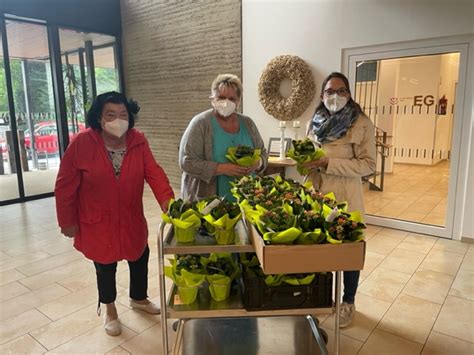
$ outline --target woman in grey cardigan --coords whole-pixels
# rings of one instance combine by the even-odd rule
[[[249,117],[239,114],[236,110],[240,102],[242,91],[242,86],[238,77],[231,74],[221,74],[216,77],[212,84],[210,97],[213,108],[196,115],[190,122],[182,137],[179,152],[179,164],[182,171],[181,192],[182,198],[193,201],[214,195],[224,196],[227,200],[233,200],[233,196],[229,192],[231,187],[230,182],[244,175],[262,172],[267,166],[267,155],[262,138],[255,124]],[[261,159],[252,166],[244,167],[229,162],[225,156],[230,146],[246,145],[261,150]]]

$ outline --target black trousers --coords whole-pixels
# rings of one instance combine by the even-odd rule
[[[130,277],[129,298],[136,300],[143,300],[147,298],[148,276],[149,247],[147,246],[139,259],[135,261],[128,261],[129,267]],[[113,303],[116,299],[117,292],[116,289],[116,273],[117,263],[107,264],[94,263],[96,270],[98,290],[99,294],[99,302],[104,304]]]

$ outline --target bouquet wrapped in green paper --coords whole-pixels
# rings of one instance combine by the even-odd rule
[[[302,175],[308,175],[310,171],[303,166],[304,163],[322,158],[326,154],[322,148],[316,148],[313,142],[307,138],[303,140],[292,140],[293,147],[288,150],[287,155],[289,157],[296,161],[297,165],[297,171]]]
[[[172,266],[165,266],[165,275],[171,279],[172,279],[178,288],[178,293],[182,303],[185,304],[191,304],[195,302],[198,294],[199,287],[205,280],[206,275],[189,272],[184,267],[178,271],[176,267],[176,263],[172,264]]]
[[[257,228],[261,233],[266,244],[292,244],[297,239],[301,232],[301,230],[296,227],[296,217],[293,213],[291,206],[287,204],[283,204],[283,206],[275,208],[271,210],[259,209],[259,216],[257,226]]]
[[[325,241],[326,236],[323,230],[325,220],[321,213],[314,210],[305,210],[302,214],[298,216],[298,221],[302,232],[296,241],[296,244],[319,244]]]
[[[307,285],[311,284],[315,277],[315,274],[283,274],[265,275],[262,270],[259,262],[257,257],[254,253],[249,260],[249,258],[247,255],[241,256],[241,261],[245,269],[246,276],[250,278],[259,277],[257,278],[262,278],[267,286],[278,286],[284,283],[292,285]]]
[[[362,217],[359,211],[355,211],[350,213],[343,212],[335,208],[331,210],[326,204],[323,208],[323,213],[325,217],[326,240],[332,244],[339,244],[345,242],[357,242],[363,240],[364,234],[363,229],[366,229],[366,225],[363,222]]]
[[[201,257],[202,262],[205,266],[207,273],[206,278],[209,284],[209,289],[212,299],[218,302],[226,300],[230,296],[231,283],[239,274],[239,269],[232,257],[230,253],[211,253],[209,258]]]
[[[170,201],[169,209],[167,214],[162,213],[162,218],[164,222],[173,224],[175,237],[179,243],[189,243],[194,241],[197,230],[201,224],[199,213],[194,208],[193,203],[179,199]]]
[[[253,148],[249,146],[243,145],[239,145],[236,147],[229,147],[227,150],[226,158],[233,163],[245,167],[249,167],[255,164],[260,158],[261,154],[261,150]]]
[[[217,244],[222,245],[233,244],[235,240],[235,231],[234,227],[241,217],[241,213],[239,205],[225,200],[219,200],[219,203],[206,214],[203,213],[206,209],[205,204],[200,205],[199,209],[202,214],[204,214],[202,218],[205,220],[205,226],[209,233],[215,237]]]

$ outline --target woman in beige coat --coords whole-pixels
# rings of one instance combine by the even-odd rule
[[[313,117],[308,126],[307,135],[325,150],[326,154],[323,158],[304,164],[312,170],[308,177],[312,182],[315,188],[324,193],[333,192],[339,201],[347,201],[349,211],[358,210],[364,212],[362,177],[374,173],[376,161],[374,126],[369,118],[365,115],[360,107],[351,97],[348,80],[342,73],[335,72],[330,74],[323,82],[320,96],[321,102],[316,109]],[[344,291],[343,302],[341,306],[340,327],[346,327],[351,323],[355,312],[355,296],[359,279],[360,271],[345,271],[344,276]]]

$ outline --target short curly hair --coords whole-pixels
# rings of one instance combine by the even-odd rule
[[[223,87],[232,87],[236,92],[239,99],[241,98],[243,89],[242,88],[242,84],[240,80],[236,75],[232,74],[219,74],[212,83],[211,88],[211,97],[216,97],[219,91]]]
[[[98,95],[94,100],[87,114],[87,121],[88,125],[92,128],[100,131],[102,129],[100,122],[102,113],[104,106],[108,103],[120,104],[124,104],[128,112],[129,118],[129,125],[128,129],[133,128],[135,124],[136,116],[140,109],[137,102],[131,99],[129,101],[124,94],[113,91]]]

